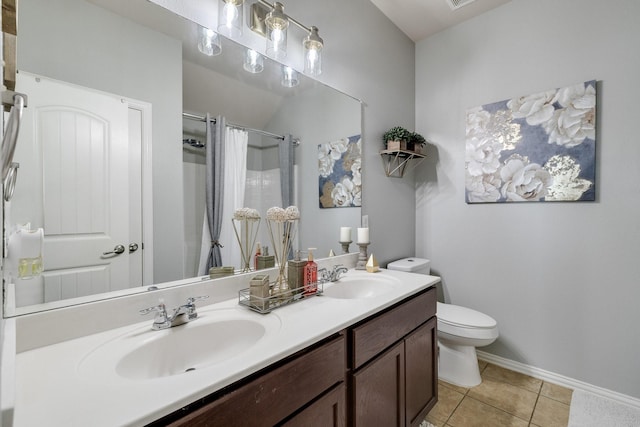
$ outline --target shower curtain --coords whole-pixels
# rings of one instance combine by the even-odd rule
[[[281,193],[282,199],[282,207],[285,208],[293,204],[294,200],[293,195],[294,188],[293,184],[294,162],[294,147],[292,137],[289,133],[289,135],[285,135],[284,140],[279,146],[279,157]]]
[[[206,203],[203,226],[202,240],[198,270],[198,275],[207,275],[210,267],[222,265],[220,236],[223,217],[223,206],[225,147],[225,137],[226,125],[224,117],[219,116],[213,121],[208,113],[205,118],[206,130]]]
[[[220,240],[224,246],[221,250],[223,264],[227,266],[234,266],[236,269],[242,267],[241,251],[232,227],[232,220],[235,210],[244,206],[247,166],[248,134],[246,131],[232,128],[227,128],[225,142],[225,159],[224,190],[223,203],[225,207],[223,212],[222,229],[220,235]]]

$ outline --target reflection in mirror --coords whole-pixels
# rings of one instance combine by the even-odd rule
[[[221,54],[213,56],[204,55],[197,49],[198,26],[146,0],[19,0],[17,57],[19,73],[16,90],[29,96],[15,157],[20,167],[13,200],[5,208],[10,247],[4,275],[6,315],[16,315],[147,290],[147,285],[182,284],[199,279],[198,263],[201,259],[205,193],[203,144],[207,130],[201,116],[222,116],[230,123],[264,132],[247,131],[245,183],[240,185],[245,197],[232,208],[252,207],[264,217],[269,207],[281,204],[278,151],[285,135],[301,141],[295,149],[294,202],[302,212],[295,248],[317,247],[319,258],[333,250],[340,254],[339,235],[340,226],[357,227],[360,222],[360,208],[319,208],[318,146],[361,134],[361,102],[300,74],[297,87],[283,87],[281,65],[264,58],[262,73],[250,73],[244,68],[245,48],[221,37]],[[28,251],[43,256],[43,274],[24,268],[20,261]],[[223,221],[226,248],[238,247],[229,218]],[[240,260],[229,254],[222,264],[240,267]],[[258,239],[264,245],[270,245],[263,222]],[[43,246],[39,246],[38,234],[30,231],[43,229]]]

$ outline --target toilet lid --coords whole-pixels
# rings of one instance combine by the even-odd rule
[[[437,306],[437,317],[439,321],[458,327],[473,328],[492,328],[496,327],[497,323],[494,319],[487,315],[469,308],[455,305],[438,303]]]

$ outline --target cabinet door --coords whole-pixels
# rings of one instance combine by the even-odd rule
[[[346,423],[346,386],[342,383],[291,419],[282,425],[285,427],[345,427]]]
[[[436,319],[435,316],[405,338],[406,417],[408,425],[418,426],[437,401],[437,348]]]
[[[357,427],[382,426],[388,427],[405,425],[405,373],[404,342],[400,342],[352,375],[351,406],[353,425]]]

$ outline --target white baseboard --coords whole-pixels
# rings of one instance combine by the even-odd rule
[[[477,353],[479,359],[510,370],[528,375],[551,383],[569,388],[574,390],[578,389],[584,391],[621,403],[640,409],[640,399],[610,390],[590,384],[548,371],[518,362],[478,350]]]

